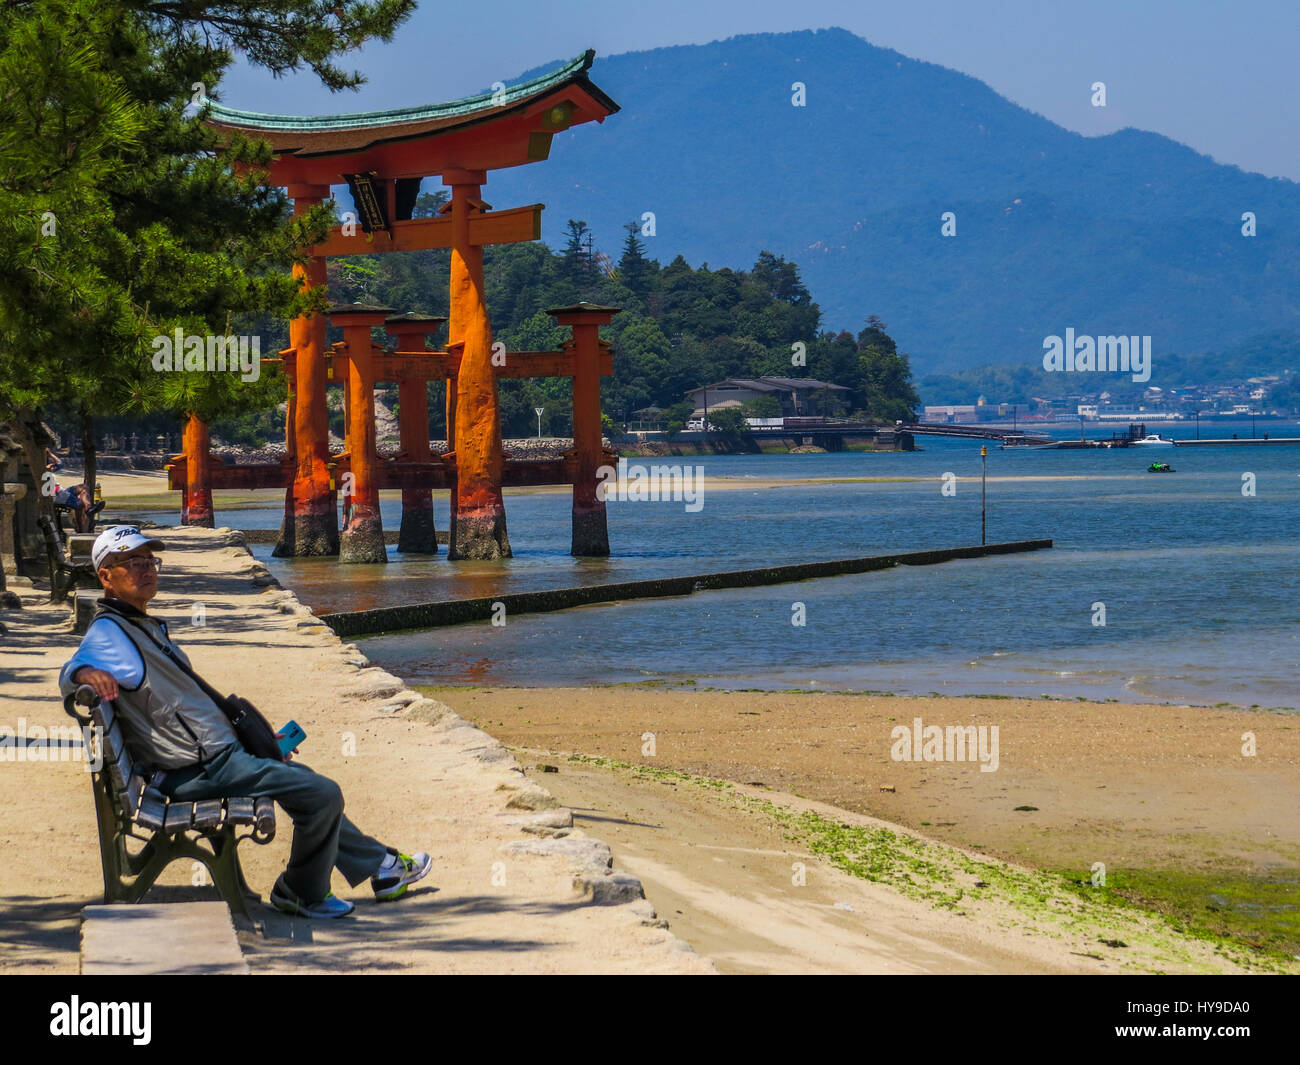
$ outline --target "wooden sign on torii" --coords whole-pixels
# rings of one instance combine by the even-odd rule
[[[480,197],[490,171],[546,159],[555,133],[615,113],[619,106],[588,79],[593,51],[554,71],[501,92],[429,107],[315,118],[263,115],[212,105],[206,121],[215,128],[269,141],[274,154],[267,181],[286,187],[299,215],[329,197],[331,184],[349,183],[360,219],[336,228],[294,272],[305,287],[326,286],[326,257],[446,248],[451,250],[448,342],[444,353],[423,350],[427,322],[392,315],[391,308],[332,306],[328,317],[346,333],[342,351],[327,352],[325,316],[303,316],[290,322],[290,347],[280,354],[291,382],[287,437],[292,476],[282,466],[226,467],[210,462],[207,428],[192,417],[185,431],[185,455],[171,465],[172,486],[183,490],[183,522],[212,524],[212,487],[286,487],[285,515],[276,555],[340,555],[343,561],[386,561],[377,494],[381,487],[402,487],[404,540],[408,513],[423,513],[429,489],[446,486],[451,492],[450,558],[485,559],[511,555],[501,488],[512,483],[571,483],[574,487],[574,555],[609,554],[604,505],[596,496],[596,469],[610,458],[600,445],[599,373],[610,373],[608,350],[596,332],[618,309],[581,305],[551,311],[575,333],[559,353],[507,353],[504,366],[493,367],[491,327],[484,295],[482,247],[540,238],[541,204],[494,212]],[[559,463],[506,462],[502,456],[496,377],[570,375],[574,381],[574,450]],[[412,382],[446,377],[449,454],[436,461],[429,453],[426,406],[409,387],[401,402],[403,453],[395,460],[380,459],[375,452],[373,385],[399,370]],[[348,452],[333,463],[329,454],[326,385],[330,362],[337,362],[347,384]],[[411,219],[422,178],[437,175],[452,193],[439,218]],[[435,550],[430,503],[427,522],[412,517],[407,549]],[[353,491],[340,541],[335,485],[345,472]],[[399,339],[397,353],[375,353],[369,329],[384,324]]]

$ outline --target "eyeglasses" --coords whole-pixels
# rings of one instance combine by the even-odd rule
[[[161,570],[162,561],[155,557],[134,557],[128,559],[116,561],[113,565],[120,566],[137,574],[143,573],[151,569],[155,572]]]

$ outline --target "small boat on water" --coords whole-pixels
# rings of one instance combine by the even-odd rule
[[[1136,439],[1131,442],[1131,446],[1152,446],[1171,447],[1175,446],[1174,441],[1163,437],[1158,434],[1149,434],[1139,439]]]
[[[1158,472],[1176,472],[1176,470],[1167,463],[1161,462],[1152,462],[1146,472],[1160,473]]]

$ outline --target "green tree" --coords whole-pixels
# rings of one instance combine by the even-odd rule
[[[571,330],[556,323],[553,317],[543,310],[539,310],[514,329],[497,334],[500,340],[506,344],[507,352],[516,351],[555,351],[569,338]]]
[[[761,395],[742,404],[746,416],[756,418],[775,418],[783,416],[780,403],[773,395]]]
[[[602,396],[606,410],[630,412],[651,405],[657,397],[667,370],[671,344],[654,319],[625,311],[615,318],[608,330],[608,338],[613,347],[614,376],[603,384]]]
[[[634,221],[624,226],[627,232],[618,268],[619,279],[633,294],[642,299],[647,295],[654,270],[653,265],[644,255],[644,245],[640,238],[640,225]]]
[[[333,259],[326,266],[331,298],[336,303],[374,303],[380,298],[378,291],[385,278],[379,256],[365,256]]]
[[[852,334],[846,330],[838,333],[827,332],[820,335],[807,349],[807,372],[809,376],[851,389],[846,399],[849,409],[856,411],[866,409],[867,397],[863,389],[858,347]]]
[[[576,288],[566,285],[564,292],[556,291],[560,259],[541,243],[529,243],[489,247],[485,250],[484,263],[487,303],[496,335],[508,334],[536,313],[558,305],[574,302],[577,297]],[[441,291],[445,292],[447,273],[445,269],[433,276]]]
[[[744,421],[744,415],[740,407],[728,407],[709,411],[706,431],[709,437],[715,444],[719,444],[728,449],[737,449],[743,444],[747,435],[747,427]]]
[[[416,10],[415,0],[122,0],[117,5],[125,18],[135,14],[173,48],[202,37],[204,50],[224,51],[229,62],[231,49],[244,53],[251,62],[278,76],[309,67],[331,91],[357,88],[367,80],[360,73],[346,71],[334,64],[335,57],[360,47],[368,40],[390,41],[398,26]],[[10,6],[29,7],[44,0],[10,0]]]
[[[787,303],[793,306],[807,306],[812,303],[810,294],[802,282],[796,265],[765,251],[760,253],[751,274],[754,282],[773,299]]]
[[[845,403],[838,393],[829,389],[819,389],[809,396],[807,405],[809,413],[816,416],[829,417],[839,417],[845,412]]]
[[[141,108],[87,40],[112,32],[112,13],[93,4],[70,2],[0,7],[0,216],[0,417],[9,418],[33,471],[44,469],[43,448],[49,441],[41,425],[44,406],[53,399],[90,398],[104,382],[90,343],[95,337],[126,344],[133,334],[129,299],[103,276],[97,237],[113,221],[113,203],[106,187],[119,155],[138,146],[145,137],[146,121]],[[43,509],[52,514],[49,497],[42,497]]]
[[[332,89],[354,86],[363,80],[334,66],[332,57],[376,36],[386,40],[413,8],[412,0],[342,0],[327,4],[303,0],[148,3],[138,0],[12,0],[0,6],[0,149],[7,166],[0,188],[0,352],[0,408],[14,415],[29,454],[37,449],[33,430],[45,405],[62,404],[78,413],[87,443],[93,445],[94,415],[167,409],[212,418],[267,402],[269,381],[243,382],[230,372],[158,371],[156,337],[225,335],[257,314],[284,316],[322,305],[323,296],[305,297],[287,271],[296,249],[320,240],[331,218],[328,206],[291,220],[285,194],[262,183],[270,147],[236,137],[219,151],[214,132],[201,123],[203,105],[237,50],[277,74],[308,66]],[[94,478],[94,447],[87,456],[88,481]]]
[[[912,384],[912,375],[909,361],[906,355],[897,352],[896,344],[886,331],[887,327],[877,316],[873,315],[867,319],[867,326],[859,335],[859,361],[862,392],[865,398],[865,409],[870,417],[885,421],[913,421],[920,401]]]
[[[663,415],[665,423],[665,435],[668,439],[672,439],[681,433],[694,412],[694,405],[688,400],[682,400],[671,405],[664,410]]]
[[[437,217],[444,205],[448,202],[450,195],[446,189],[438,189],[431,192],[421,192],[417,197],[412,213],[412,218],[416,219]]]
[[[599,272],[594,256],[592,235],[585,221],[570,219],[567,224],[569,235],[563,254],[563,259],[560,269],[560,278],[574,287],[581,295],[596,282]]]

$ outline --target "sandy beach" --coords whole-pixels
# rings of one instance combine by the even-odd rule
[[[426,689],[519,750],[525,764],[554,763],[560,772],[539,777],[576,811],[599,810],[598,822],[630,805],[621,833],[625,846],[664,850],[678,863],[690,865],[693,846],[672,845],[684,837],[713,847],[709,833],[691,835],[692,818],[664,808],[664,772],[732,782],[739,792],[796,808],[810,802],[833,818],[894,826],[981,856],[997,856],[1018,865],[1092,880],[1101,862],[1111,888],[1153,909],[1165,909],[1174,884],[1205,910],[1241,891],[1248,900],[1263,882],[1293,899],[1300,830],[1293,813],[1299,795],[1300,731],[1293,715],[1190,707],[1045,700],[908,697],[766,692],[678,691],[618,686],[598,689]],[[978,762],[895,761],[893,729],[925,724],[999,727],[998,769],[983,773]],[[730,807],[713,811],[713,817],[766,829],[772,846],[772,820]],[[718,937],[687,923],[678,930],[722,962]],[[673,779],[674,799],[692,790],[702,799],[718,792]],[[655,870],[629,862],[653,894]],[[1254,735],[1255,755],[1242,755],[1244,733]],[[654,755],[644,754],[648,734],[654,737]],[[624,767],[592,765],[591,757]],[[853,877],[836,884],[842,894]]]
[[[1056,700],[909,697],[773,692],[674,691],[619,686],[593,689],[429,689],[511,746],[591,755],[772,788],[917,829],[949,842],[981,846],[991,854],[1053,868],[1079,868],[1082,876],[1098,859],[1115,869],[1142,864],[1287,869],[1300,857],[1300,824],[1293,812],[1300,801],[1300,725],[1293,714],[1244,712],[1152,704],[1132,705]],[[925,724],[999,727],[998,769],[984,772],[977,761],[894,761],[891,734],[901,723],[910,730],[918,717]],[[1256,737],[1256,755],[1242,756],[1242,734],[1249,731]],[[655,734],[655,757],[642,756],[642,734]]]

